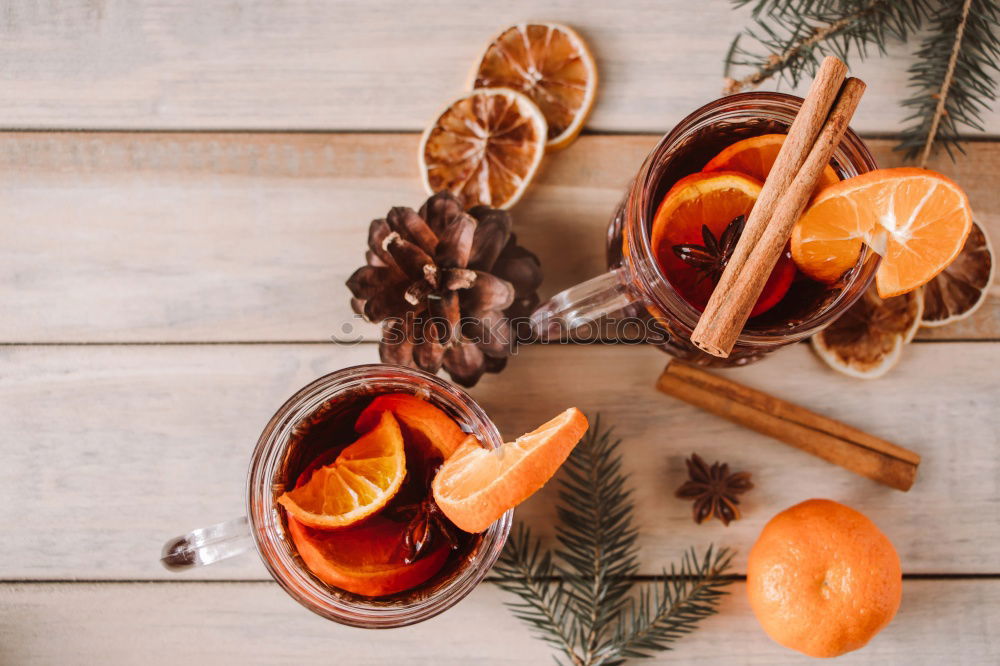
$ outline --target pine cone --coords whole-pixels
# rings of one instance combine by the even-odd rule
[[[516,344],[515,333],[539,302],[536,291],[543,278],[537,256],[517,244],[508,212],[479,205],[466,212],[460,198],[445,190],[430,197],[418,211],[403,207],[392,208],[385,219],[373,220],[369,230],[367,264],[356,271],[346,283],[353,295],[352,308],[370,322],[383,324],[379,351],[383,362],[416,367],[435,373],[443,367],[457,384],[473,387],[485,372],[499,372]]]

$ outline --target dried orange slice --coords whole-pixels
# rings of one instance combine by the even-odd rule
[[[913,338],[920,325],[923,308],[923,298],[920,290],[884,299],[879,296],[876,289],[872,287],[850,308],[829,326],[812,338],[813,347],[818,356],[832,368],[847,375],[862,378],[876,378],[882,376],[898,363],[903,349]]]
[[[434,193],[446,189],[462,197],[467,208],[482,205],[505,209],[516,203],[526,190],[538,168],[545,149],[547,126],[541,111],[527,96],[507,88],[489,88],[472,91],[452,103],[423,134],[419,151],[423,180],[428,193]]]
[[[577,408],[571,408],[530,433],[524,435],[494,451],[483,449],[471,436],[442,466],[431,483],[435,501],[448,518],[459,528],[470,533],[482,532],[509,510],[522,502],[543,486],[555,473],[569,455],[588,427],[587,419]]]
[[[766,134],[742,140],[728,146],[706,164],[702,172],[735,171],[748,175],[760,181],[764,181],[769,173],[786,138],[786,134]],[[831,165],[826,165],[814,192],[814,196],[824,188],[840,182],[840,178]]]
[[[991,242],[983,227],[973,220],[973,226],[962,250],[952,263],[923,287],[924,308],[921,326],[935,327],[962,320],[973,314],[985,301],[993,281],[995,266]]]
[[[307,481],[284,493],[277,500],[289,514],[307,526],[321,528],[337,528],[352,525],[373,514],[385,506],[400,488],[406,473],[403,437],[399,425],[391,412],[385,411],[376,427],[343,450],[332,464],[314,470]]]
[[[410,564],[404,562],[403,547],[406,525],[375,516],[360,525],[334,531],[311,528],[290,517],[288,521],[289,535],[305,565],[315,576],[324,582],[352,593],[370,597],[379,597],[406,591],[424,583],[438,572],[446,562],[450,551],[447,544],[442,544],[423,557]]]
[[[555,23],[517,24],[505,30],[490,42],[474,71],[472,88],[505,87],[515,89],[529,96],[538,105],[548,124],[547,149],[559,149],[565,147],[579,134],[593,105],[597,87],[597,70],[595,62],[584,40],[571,28]]]
[[[883,256],[875,279],[879,294],[885,298],[909,292],[928,282],[948,266],[961,250],[972,226],[971,209],[966,195],[957,184],[940,174],[919,168],[903,167],[874,171],[843,181],[822,191],[805,212],[793,231],[791,246],[793,259],[804,273],[819,281],[834,282],[857,263],[864,242]]]
[[[366,432],[377,425],[385,411],[391,411],[399,423],[405,435],[404,440],[415,444],[426,455],[446,459],[456,450],[466,437],[456,421],[442,410],[429,402],[410,394],[381,394],[359,414],[354,430],[360,433]]]

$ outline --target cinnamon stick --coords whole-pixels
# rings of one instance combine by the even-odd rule
[[[732,349],[780,256],[823,171],[841,140],[866,88],[861,80],[851,77],[844,84],[835,104],[795,178],[779,199],[763,232],[738,271],[725,286],[721,279],[691,337],[693,343],[703,350],[716,356],[727,357]]]
[[[863,476],[902,491],[908,491],[913,485],[921,458],[914,452],[802,407],[675,360],[670,362],[658,380],[657,389],[741,425],[779,440]]]

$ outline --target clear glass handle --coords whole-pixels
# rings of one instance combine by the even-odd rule
[[[594,322],[602,317],[622,311],[634,301],[626,289],[623,269],[618,268],[558,293],[531,314],[531,330],[543,341],[565,337],[575,329]]]
[[[164,567],[172,571],[181,571],[214,563],[247,552],[253,548],[253,542],[249,529],[247,517],[238,518],[195,530],[170,540],[164,544],[160,560]]]

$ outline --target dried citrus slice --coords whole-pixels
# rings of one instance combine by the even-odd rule
[[[786,134],[767,134],[741,140],[727,147],[709,161],[703,169],[704,172],[735,171],[748,175],[760,181],[764,181],[769,173],[786,138]],[[826,165],[814,192],[814,196],[825,187],[838,183],[841,180],[831,165]]]
[[[424,452],[445,460],[462,444],[466,436],[454,419],[442,410],[427,401],[410,394],[381,394],[365,408],[358,418],[355,426],[356,432],[363,433],[378,425],[384,411],[391,411],[399,423],[405,435],[404,440],[412,442]]]
[[[850,308],[829,326],[812,338],[813,347],[819,357],[835,370],[851,376],[862,378],[876,378],[882,376],[898,363],[904,346],[910,342],[920,325],[923,308],[923,298],[920,290],[885,299],[879,296],[876,289],[872,287]]]
[[[343,450],[332,464],[314,470],[307,481],[284,493],[277,500],[291,516],[310,527],[325,528],[345,527],[356,523],[380,510],[399,490],[406,473],[403,437],[399,425],[391,412],[385,411],[376,427]]]
[[[550,150],[566,147],[579,133],[593,105],[597,87],[597,71],[595,62],[583,39],[569,27],[554,23],[517,24],[505,30],[490,42],[474,71],[472,88],[504,87],[515,89],[527,95],[537,104],[548,124],[547,146]]]
[[[289,516],[288,531],[298,553],[309,570],[318,578],[324,582],[352,593],[370,597],[386,596],[411,589],[427,581],[443,567],[449,555],[449,547],[443,543],[423,557],[410,564],[404,562],[403,547],[406,525],[388,520],[379,516],[375,516],[360,525],[335,531],[311,528]]]
[[[921,326],[935,327],[962,320],[974,313],[985,300],[993,281],[995,266],[991,242],[983,227],[973,220],[973,226],[962,250],[952,263],[923,287],[924,308]]]
[[[442,465],[431,484],[435,501],[448,518],[460,529],[473,533],[483,532],[508,510],[521,503],[544,485],[555,473],[569,455],[588,427],[587,419],[577,408],[571,408],[530,433],[524,435],[494,451],[481,448],[472,437]]]
[[[971,210],[965,193],[951,180],[937,173],[919,168],[903,167],[872,171],[823,189],[797,223],[792,236],[792,256],[801,271],[819,281],[834,282],[857,263],[864,242],[883,256],[875,279],[879,294],[886,298],[914,290],[938,275],[959,253],[972,226]]]
[[[547,130],[546,121],[540,110],[527,96],[507,88],[486,88],[472,91],[452,103],[423,134],[419,151],[424,185],[429,193],[448,190],[462,197],[467,208],[482,204],[497,208],[508,208],[518,201],[532,180],[544,153]]]

